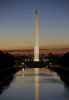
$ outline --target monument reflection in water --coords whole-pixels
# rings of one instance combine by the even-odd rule
[[[34,81],[34,92],[35,100],[39,100],[39,68],[34,68],[34,74],[35,72]],[[23,67],[22,72],[23,72],[22,77],[24,77],[24,69]]]
[[[35,86],[33,87],[35,87],[34,91],[35,89],[35,100],[39,100],[39,68],[34,68],[35,74],[35,81],[34,82]]]

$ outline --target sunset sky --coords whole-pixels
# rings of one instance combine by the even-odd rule
[[[40,48],[40,54],[49,54],[47,53],[51,52],[55,54],[62,54],[69,51],[69,0],[0,0],[0,50],[2,50],[8,52],[12,54],[33,54],[34,42],[34,21],[35,11],[37,8],[38,12],[39,20],[38,18],[39,24],[39,30]]]

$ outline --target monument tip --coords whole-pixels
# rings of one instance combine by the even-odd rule
[[[38,14],[38,12],[36,8],[35,14]]]

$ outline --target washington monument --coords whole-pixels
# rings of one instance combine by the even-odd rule
[[[39,35],[38,22],[38,11],[36,9],[35,14],[35,33],[34,46],[34,61],[39,61]]]

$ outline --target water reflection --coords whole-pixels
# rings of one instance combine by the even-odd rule
[[[69,86],[69,71],[61,68],[57,68],[55,69],[49,69],[52,71],[56,72],[57,74],[64,83],[64,86],[68,88]]]
[[[39,100],[39,68],[34,68],[35,74],[34,85],[35,83],[34,89],[35,87],[34,91],[35,89],[35,100]]]
[[[69,98],[69,89],[65,87],[63,82],[59,79],[62,78],[58,76],[56,70],[55,72],[50,70],[47,68],[41,68],[43,69],[39,68],[41,69],[37,68],[25,68],[25,69],[23,68],[22,70],[18,71],[15,75],[15,81],[13,81],[14,77],[11,79],[10,77],[10,83],[8,79],[6,83],[8,83],[5,87],[4,85],[0,87],[2,87],[2,89],[0,88],[1,89],[3,94],[1,95],[0,96],[0,100],[16,100],[14,99],[19,100],[19,99],[22,100],[29,100],[27,99],[32,100],[68,100]],[[4,91],[7,89],[9,91]],[[11,85],[9,84],[12,83]],[[6,96],[7,94],[7,98]]]
[[[22,68],[22,77],[24,77],[24,74],[25,68]]]

